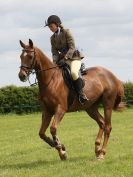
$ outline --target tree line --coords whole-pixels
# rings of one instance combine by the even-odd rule
[[[38,87],[23,87],[11,86],[8,86],[0,88],[0,113],[5,113],[3,114],[10,113],[15,113],[19,114],[26,113],[39,112],[41,109],[40,104],[38,100]],[[133,105],[133,84],[132,82],[128,82],[124,84],[125,94],[124,101],[126,101],[129,106],[132,105]]]

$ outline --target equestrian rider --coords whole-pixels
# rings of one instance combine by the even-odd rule
[[[75,43],[74,39],[69,29],[65,29],[62,25],[62,23],[59,17],[55,15],[50,15],[45,23],[45,26],[48,26],[53,33],[54,33],[51,37],[51,49],[52,53],[53,61],[55,64],[63,63],[64,62],[70,66],[71,73],[74,84],[75,89],[79,97],[79,102],[82,104],[84,104],[88,99],[84,93],[83,94],[83,89],[84,85],[83,81],[79,76],[79,71],[81,67],[81,60],[84,58],[82,54],[77,50],[76,51]]]

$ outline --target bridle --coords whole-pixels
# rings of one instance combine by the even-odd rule
[[[27,64],[23,64],[19,67],[22,69],[26,72],[28,81],[30,85],[31,86],[35,86],[39,83],[37,81],[37,77],[36,76],[35,81],[32,85],[29,78],[29,76],[32,74],[36,74],[37,76],[40,72],[44,71],[43,72],[59,67],[61,67],[61,65],[57,65],[49,68],[35,71],[34,66],[35,68],[36,60],[36,53],[35,49],[31,50],[27,49],[23,49],[22,52],[27,52],[25,53],[29,52],[33,52],[33,54],[31,60],[31,66],[25,65]],[[55,73],[56,72],[54,72],[50,80],[46,85],[45,87],[49,87],[48,86],[50,83]]]
[[[25,53],[29,52],[33,52],[33,54],[31,60],[31,66],[25,65],[27,64],[23,64],[19,67],[22,69],[27,69],[29,73],[32,72],[33,68],[34,70],[35,62],[35,49],[32,50],[24,49],[23,48],[22,52],[27,52]]]

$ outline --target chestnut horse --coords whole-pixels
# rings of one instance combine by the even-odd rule
[[[42,106],[42,121],[39,133],[40,138],[50,145],[58,150],[59,155],[62,160],[65,160],[67,157],[65,146],[62,144],[57,136],[57,129],[59,124],[63,117],[66,112],[73,112],[79,110],[85,110],[91,118],[95,120],[99,126],[99,130],[96,138],[95,145],[95,154],[98,159],[103,159],[106,152],[108,142],[110,133],[112,128],[111,125],[111,119],[112,109],[116,110],[120,107],[121,99],[124,94],[124,90],[122,82],[114,76],[111,72],[104,68],[100,67],[91,67],[86,70],[86,74],[82,77],[85,82],[85,85],[83,90],[86,95],[89,99],[84,105],[80,104],[76,96],[73,103],[69,108],[68,103],[69,90],[66,84],[62,75],[62,70],[49,59],[41,50],[34,46],[32,40],[29,39],[29,44],[27,45],[20,41],[20,44],[23,49],[20,57],[21,59],[21,65],[19,75],[20,80],[24,82],[28,77],[32,70],[35,70],[36,76],[38,81],[39,91],[39,96]],[[104,113],[104,117],[98,112],[99,103],[103,103]],[[50,131],[52,136],[52,139],[46,136],[46,131],[51,121],[52,119],[52,123],[50,127]],[[103,134],[104,134],[103,144],[101,143]],[[125,108],[122,105],[121,108]]]

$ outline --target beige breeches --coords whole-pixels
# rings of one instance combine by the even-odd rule
[[[67,60],[66,62],[70,67],[71,73],[73,80],[77,80],[79,77],[79,72],[81,65],[81,60]]]

